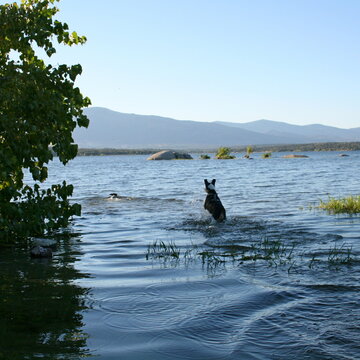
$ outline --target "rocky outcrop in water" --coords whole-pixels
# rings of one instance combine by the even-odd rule
[[[165,151],[161,151],[150,156],[147,160],[188,160],[193,159],[191,155],[187,153],[182,153],[174,151],[168,150],[163,150]]]
[[[35,246],[48,247],[54,247],[57,245],[57,241],[52,239],[42,238],[32,238],[32,244],[35,248]]]
[[[31,241],[32,247],[30,251],[30,256],[33,258],[51,258],[53,254],[53,249],[55,249],[57,244],[57,241],[53,239],[39,238],[32,238]]]
[[[52,250],[48,247],[36,246],[32,248],[30,252],[30,256],[33,258],[51,258],[52,256]]]
[[[283,158],[308,158],[308,156],[304,155],[292,154],[287,155],[283,156]]]

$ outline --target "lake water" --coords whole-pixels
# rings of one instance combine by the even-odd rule
[[[74,220],[69,236],[61,235],[53,259],[49,261],[29,260],[27,248],[4,250],[0,258],[2,301],[0,307],[2,314],[0,359],[33,359],[37,358],[74,359],[87,355],[104,359],[360,359],[360,216],[334,216],[310,207],[330,196],[339,197],[359,194],[360,152],[349,152],[350,157],[340,157],[338,152],[323,153],[306,153],[310,158],[284,159],[282,153],[274,153],[271,159],[263,159],[257,154],[250,160],[239,158],[234,160],[146,161],[146,156],[77,157],[65,167],[55,161],[50,167],[49,184],[64,180],[75,185],[74,200],[82,205],[82,216]],[[217,191],[227,211],[227,222],[218,225],[203,209],[205,179],[217,179]],[[120,199],[106,199],[111,192],[119,193]]]

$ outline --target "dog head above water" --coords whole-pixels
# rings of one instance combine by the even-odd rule
[[[207,193],[211,193],[216,192],[215,189],[215,185],[216,179],[214,179],[210,182],[206,179],[204,179],[205,186],[205,190]]]

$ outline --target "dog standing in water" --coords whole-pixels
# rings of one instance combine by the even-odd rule
[[[211,213],[213,217],[217,222],[221,222],[225,220],[226,218],[226,212],[215,190],[215,185],[216,179],[213,179],[210,184],[207,179],[204,179],[205,186],[205,190],[207,194],[204,204],[204,208]]]

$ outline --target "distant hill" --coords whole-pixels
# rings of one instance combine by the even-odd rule
[[[104,108],[92,107],[84,110],[90,120],[89,129],[77,128],[74,133],[74,141],[82,148],[126,148],[130,149],[137,148],[208,148],[222,146],[233,146],[246,145],[302,143],[328,141],[355,141],[360,140],[360,128],[353,129],[351,138],[351,130],[339,129],[320,125],[298,126],[266,120],[261,120],[243,124],[223,122],[202,122],[179,120],[158,116],[129,114],[117,112]]]
[[[329,126],[325,126],[320,124],[304,125],[294,125],[283,122],[264,120],[259,120],[251,122],[243,123],[221,122],[215,122],[227,126],[239,128],[273,136],[286,137],[290,143],[322,142],[335,142],[360,141],[360,128],[345,129]]]

